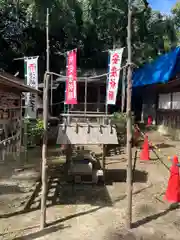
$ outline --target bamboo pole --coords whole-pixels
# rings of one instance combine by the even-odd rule
[[[100,104],[101,100],[100,102],[101,98],[100,92],[101,86],[99,83],[98,87],[97,91],[98,89],[97,96],[97,113],[100,112]]]
[[[27,122],[27,118],[25,116],[24,120],[23,124],[24,122],[24,154],[25,162],[27,162],[28,158],[27,152],[28,153],[27,149],[28,143],[28,128],[27,124],[28,126]],[[28,107],[26,107],[25,112],[27,108]]]
[[[42,156],[42,168],[41,177],[42,183],[41,202],[41,209],[40,224],[40,228],[41,230],[45,228],[46,222],[46,205],[47,185],[47,171],[48,167],[47,160],[47,152],[48,132],[48,97],[49,83],[50,75],[45,73],[44,78],[44,83],[43,102],[43,118],[44,132],[43,137]],[[46,48],[47,56],[47,72],[49,72],[49,9],[47,9],[46,22],[46,36],[47,50]]]
[[[51,75],[51,117],[53,114],[53,75]]]
[[[125,104],[125,94],[126,96],[125,91],[126,87],[125,86],[125,80],[126,74],[126,70],[124,67],[123,71],[122,80],[122,84],[121,88],[122,86],[121,97],[121,112],[123,113],[124,112]]]
[[[87,109],[87,79],[86,77],[85,83],[85,87],[84,88],[85,92],[84,99],[84,113],[86,117]]]
[[[108,97],[107,93],[108,95],[108,87],[109,75],[107,75],[106,84],[106,98],[105,113],[106,117],[108,114],[108,104],[107,103]],[[108,74],[110,71],[110,53],[108,50]],[[107,118],[106,119],[107,121]]]
[[[46,224],[46,202],[47,184],[47,171],[48,167],[47,162],[47,145],[48,131],[47,133],[48,127],[48,89],[47,85],[49,84],[49,77],[48,75],[47,77],[45,73],[45,79],[44,78],[45,84],[43,99],[43,118],[44,132],[43,137],[42,156],[42,167],[41,176],[42,184],[41,203],[41,212],[40,225],[40,229],[43,230]]]
[[[26,104],[27,104],[26,102],[27,92],[25,95],[25,104],[24,108],[25,112],[23,121],[24,129],[24,154],[25,162],[27,162],[28,158],[27,154],[28,138],[28,133],[27,118],[27,113],[28,115],[27,111],[28,107]],[[27,60],[26,62],[25,58],[23,58],[24,62],[24,71],[25,83],[27,86]],[[19,60],[21,60],[20,58]]]
[[[103,169],[104,183],[106,179],[105,178],[106,173],[105,175],[106,169],[106,146],[104,143],[102,146],[102,165]]]
[[[128,58],[128,64],[127,83],[127,131],[127,213],[127,217],[126,221],[127,227],[129,230],[131,228],[132,220],[132,124],[131,107],[132,87],[132,70],[131,66],[132,58],[131,39],[131,33],[132,7],[131,0],[128,0],[128,17],[127,36]]]
[[[50,70],[50,61],[49,63],[50,59],[49,54],[50,56],[49,49],[49,10],[47,7],[46,20],[46,69],[48,73]],[[49,88],[49,85],[48,86]]]

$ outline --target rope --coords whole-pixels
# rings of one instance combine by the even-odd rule
[[[133,63],[128,63],[126,64],[122,67],[118,69],[117,69],[114,71],[110,71],[109,73],[105,73],[100,75],[97,75],[89,77],[78,77],[78,80],[82,80],[86,79],[90,80],[89,79],[95,80],[93,79],[105,77],[109,75],[113,72],[115,72],[123,70],[123,69],[128,67],[131,66],[137,66]],[[62,78],[63,79],[67,79],[67,76],[60,74],[59,74],[52,72],[47,72],[44,74],[49,75],[54,75]]]
[[[150,143],[152,147],[152,150],[158,159],[164,166],[168,171],[170,171],[169,167],[166,165],[162,159],[163,158],[159,156],[155,150],[156,149],[157,150],[159,151],[157,152],[161,152],[161,154],[165,157],[167,156],[163,155],[160,149],[161,148],[159,148],[154,144],[151,142]],[[145,133],[141,131],[139,127],[136,125],[134,125],[134,129],[137,129],[143,137],[143,138],[147,135]],[[170,157],[167,158],[170,159]],[[153,149],[154,147],[155,149]]]

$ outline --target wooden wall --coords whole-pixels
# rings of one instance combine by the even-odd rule
[[[180,92],[179,79],[175,80],[177,81],[173,81],[167,84],[163,84],[163,85],[158,87],[157,90],[157,103],[156,110],[157,114],[156,123],[158,125],[163,125],[169,128],[178,129],[180,128]],[[164,97],[164,103],[163,100],[163,95]]]
[[[21,139],[21,94],[22,93],[13,91],[11,88],[6,88],[0,85],[0,160],[4,160],[7,155],[18,153],[20,151]]]

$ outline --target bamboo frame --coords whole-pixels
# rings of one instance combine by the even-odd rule
[[[119,69],[121,70],[128,67],[127,86],[128,84],[127,91],[127,159],[127,216],[127,228],[130,229],[132,220],[132,132],[131,109],[131,103],[132,81],[132,64],[133,66],[132,60],[131,37],[131,33],[132,11],[132,0],[128,0],[128,23],[127,32],[128,38],[127,36],[128,54],[128,64]],[[46,29],[47,55],[47,67],[46,72],[44,76],[44,87],[43,106],[44,132],[42,154],[42,184],[41,207],[41,213],[40,226],[41,230],[45,228],[46,222],[46,201],[47,179],[47,140],[48,118],[48,97],[49,81],[50,75],[54,75],[63,78],[59,81],[65,82],[67,77],[49,71],[49,25],[49,11],[47,8]],[[87,83],[92,82],[97,82],[97,80],[102,81],[100,78],[108,76],[109,73],[87,78],[78,78],[77,81],[80,82],[85,82],[85,93],[87,98]],[[78,114],[73,114],[67,113],[69,114],[61,114],[65,117],[73,116],[77,116]],[[86,118],[90,114],[86,114],[87,108],[87,101],[84,107]],[[103,156],[104,162],[103,164],[105,169],[104,145],[103,147]],[[103,117],[107,117],[108,113],[108,109],[106,106],[106,113]],[[102,118],[102,114],[96,114],[94,115],[90,115],[90,117],[97,115]],[[79,114],[81,116],[83,114]]]

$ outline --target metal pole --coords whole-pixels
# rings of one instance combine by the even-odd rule
[[[132,0],[128,0],[128,17],[127,36],[128,58],[128,63],[127,84],[127,215],[126,213],[127,219],[127,228],[129,229],[131,228],[132,220],[132,124],[131,109],[131,105],[132,85],[132,70],[131,66],[132,58],[131,39],[132,10]]]
[[[44,77],[44,84],[43,103],[43,118],[44,132],[43,137],[42,156],[42,171],[41,175],[42,183],[41,205],[40,227],[41,230],[45,228],[46,222],[46,203],[47,183],[47,171],[48,167],[47,162],[47,152],[48,132],[48,98],[49,82],[50,76],[45,74]],[[47,57],[46,61],[47,72],[49,72],[49,9],[47,9],[46,22],[46,39],[47,47],[46,51],[47,53]]]

